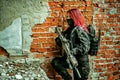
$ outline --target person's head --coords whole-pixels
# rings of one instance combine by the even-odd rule
[[[77,9],[71,9],[67,11],[67,16],[68,14],[67,20],[68,18],[71,23],[73,21],[74,25],[73,23],[72,25],[81,27],[82,28],[87,32],[88,32],[88,30],[85,25],[84,22],[83,16],[82,16],[81,12]],[[70,20],[71,18],[72,20]],[[68,22],[68,24],[69,24],[69,23]]]

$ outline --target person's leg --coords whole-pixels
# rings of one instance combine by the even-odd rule
[[[68,72],[67,72],[66,68],[69,68],[69,66],[67,62],[66,63],[66,58],[62,57],[57,57],[53,59],[51,63],[51,64],[55,70],[59,75],[61,75],[64,80],[72,80],[72,78]]]
[[[88,79],[89,71],[90,71],[89,66],[89,62],[87,61],[83,62],[82,61],[80,66],[80,63],[78,67],[77,67],[80,73],[81,77],[82,78],[79,78],[77,72],[76,73],[74,69],[73,73],[74,71],[74,80],[87,80]]]

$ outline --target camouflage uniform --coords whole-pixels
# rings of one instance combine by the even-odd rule
[[[89,38],[86,32],[81,28],[77,26],[75,27],[70,27],[64,32],[64,36],[71,42],[70,45],[71,50],[72,54],[76,57],[77,60],[79,65],[77,66],[79,67],[77,67],[81,75],[81,78],[78,77],[75,71],[76,70],[73,70],[74,76],[74,80],[86,80],[88,79],[89,71],[89,65],[88,52],[90,48],[90,43]],[[68,73],[66,69],[67,68],[69,68],[68,63],[66,61],[66,56],[62,56],[64,57],[57,57],[53,59],[51,63],[53,67],[58,73],[59,74],[63,77],[64,80],[71,80],[71,77]],[[62,46],[61,42],[59,38],[56,38],[56,43],[60,46]]]

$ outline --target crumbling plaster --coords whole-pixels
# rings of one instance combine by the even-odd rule
[[[44,22],[49,13],[49,9],[48,2],[47,0],[0,0],[0,46],[6,49],[10,55],[14,55],[14,54],[16,55],[24,53],[30,53],[30,47],[32,40],[31,35],[32,33],[31,28],[36,24],[40,24]]]

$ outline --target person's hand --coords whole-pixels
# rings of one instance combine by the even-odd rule
[[[67,42],[69,41],[65,38],[63,38],[62,40],[63,42]]]
[[[76,55],[76,48],[73,48],[71,51],[72,56],[73,55]]]

